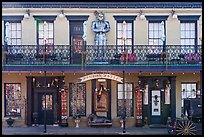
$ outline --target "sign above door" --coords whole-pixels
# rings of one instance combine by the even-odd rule
[[[124,79],[120,77],[115,75],[109,74],[89,74],[91,75],[87,75],[80,78],[80,82],[83,82],[94,79],[109,79],[117,81],[121,83],[123,82],[122,79]]]

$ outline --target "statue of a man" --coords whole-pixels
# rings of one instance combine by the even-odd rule
[[[96,60],[99,61],[105,61],[107,60],[106,55],[106,44],[107,42],[106,33],[110,31],[110,26],[108,21],[104,21],[104,14],[103,12],[99,12],[95,11],[94,13],[96,17],[97,20],[92,22],[92,29],[95,33],[95,48]]]

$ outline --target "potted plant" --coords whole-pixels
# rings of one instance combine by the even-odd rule
[[[124,125],[124,119],[121,115],[119,119],[121,126],[122,129]]]
[[[8,127],[12,127],[15,120],[10,117],[6,120],[6,121],[8,125]]]
[[[81,116],[80,114],[73,114],[74,121],[76,125],[75,127],[79,127],[79,124]]]

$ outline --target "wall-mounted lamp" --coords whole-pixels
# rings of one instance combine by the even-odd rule
[[[145,15],[144,15],[142,10],[140,10],[139,15],[141,20],[144,20],[145,19]]]
[[[24,18],[29,19],[30,15],[30,10],[28,8],[26,11],[26,14],[24,14]]]
[[[175,14],[175,10],[171,10],[173,11],[171,12],[172,18],[176,19],[177,18],[177,14]]]
[[[62,9],[61,12],[58,16],[60,17],[58,18],[64,18],[64,11]]]

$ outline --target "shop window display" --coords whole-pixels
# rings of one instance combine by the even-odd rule
[[[5,116],[21,116],[21,84],[10,84],[6,83],[5,86],[5,105],[6,103],[5,110]]]

